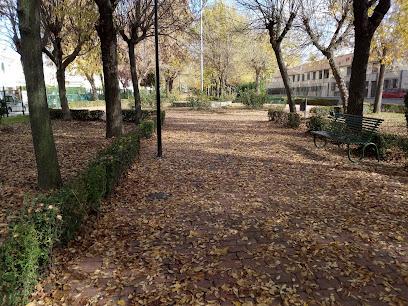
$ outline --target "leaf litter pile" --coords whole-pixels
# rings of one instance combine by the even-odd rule
[[[37,286],[31,304],[78,305],[280,305],[315,305],[319,304],[358,305],[406,305],[408,300],[408,272],[407,177],[401,164],[379,162],[369,157],[356,165],[348,161],[344,148],[331,144],[325,149],[315,149],[312,138],[302,130],[290,130],[269,122],[264,111],[227,110],[218,112],[197,112],[169,111],[163,133],[164,158],[156,158],[156,139],[142,141],[141,153],[108,202],[101,204],[101,214],[89,223],[83,236],[58,252],[49,277]]]

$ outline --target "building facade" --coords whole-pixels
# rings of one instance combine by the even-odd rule
[[[288,73],[291,85],[296,96],[329,97],[340,97],[340,93],[327,60],[324,60],[316,62],[308,63],[288,69]],[[385,73],[384,85],[383,89],[395,88],[408,89],[408,65],[394,65],[391,69],[387,69]],[[375,96],[379,71],[379,64],[374,62],[369,62],[367,69],[365,97],[371,98]],[[353,58],[353,54],[349,54],[336,57],[336,61],[345,80],[347,87],[349,87],[351,74],[351,66]],[[268,85],[267,83],[268,93],[273,95],[286,94],[280,74],[276,74]]]

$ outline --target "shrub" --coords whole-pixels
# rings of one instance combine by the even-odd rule
[[[25,199],[25,207],[9,227],[9,237],[1,247],[0,254],[0,290],[1,294],[0,299],[8,305],[26,304],[28,295],[32,292],[34,287],[38,280],[38,276],[45,270],[50,260],[51,253],[54,243],[58,241],[60,235],[61,225],[61,216],[57,207],[51,204],[48,197],[40,194],[37,198]]]
[[[28,201],[26,206],[13,223],[9,225],[9,237],[0,248],[0,301],[7,305],[15,305],[26,304],[28,295],[32,292],[39,276],[47,268],[53,246],[61,240],[68,241],[75,236],[84,220],[93,211],[97,210],[99,200],[103,197],[110,194],[123,173],[132,162],[135,156],[139,152],[140,138],[140,132],[132,132],[115,139],[109,147],[99,152],[97,157],[89,163],[87,167],[65,185],[56,195],[41,195]]]
[[[155,129],[155,125],[153,120],[145,120],[147,121],[142,121],[139,127],[140,133],[141,133],[141,137],[147,138],[151,138],[153,134]]]
[[[63,118],[62,111],[61,109],[49,109],[50,115],[51,120],[60,119],[62,119]]]
[[[268,115],[269,121],[271,121],[279,123],[285,123],[287,119],[287,114],[282,107],[282,109],[274,108],[276,109],[270,108],[268,111]]]
[[[79,109],[72,109],[71,111],[70,109],[72,119],[75,120],[82,121],[86,121],[90,119],[90,115],[89,110]]]
[[[134,110],[122,110],[122,120],[125,122],[136,122],[136,111]]]
[[[381,106],[381,110],[384,112],[402,113],[406,112],[405,111],[405,105],[399,104],[394,104],[382,103]]]
[[[150,92],[150,93],[144,90],[142,90],[140,91],[141,105],[146,106],[148,106],[153,107],[156,103],[156,101],[155,92]],[[133,104],[134,106],[134,103]]]
[[[288,113],[284,111],[284,106],[281,107],[277,106],[279,107],[274,107],[269,109],[268,111],[268,115],[269,121],[271,121],[288,126],[292,128],[296,128],[300,126],[301,119],[299,115],[296,113]]]
[[[190,102],[191,108],[194,109],[200,110],[205,109],[209,109],[211,106],[211,104],[209,100],[209,97],[205,95],[206,94],[200,91],[195,91],[193,95],[187,98],[188,102]]]
[[[265,93],[257,94],[255,90],[248,90],[242,93],[241,94],[241,102],[249,108],[262,108],[265,103],[267,103],[267,94]]]
[[[307,103],[308,105],[325,106],[337,106],[339,102],[338,101],[337,99],[333,99],[315,98],[307,98]],[[300,104],[301,102],[305,102],[306,98],[295,98],[295,102],[296,104]]]
[[[126,122],[136,122],[136,111],[134,110],[122,110],[123,121]],[[156,110],[142,110],[142,121],[145,120],[146,120],[154,116],[156,116]],[[161,113],[161,124],[163,125],[165,118],[165,110],[162,110]]]
[[[330,115],[332,113],[343,113],[343,108],[342,108],[338,106],[334,107],[335,106],[321,106],[319,107],[314,107],[310,109],[310,113],[312,113],[320,117],[326,117]]]
[[[289,127],[294,128],[298,128],[300,126],[301,120],[300,115],[296,113],[289,113],[288,116],[288,123]]]
[[[372,141],[377,145],[381,159],[385,159],[387,155],[387,152],[398,145],[398,138],[400,138],[396,135],[382,133],[379,133],[375,134]]]
[[[310,117],[307,122],[306,125],[310,132],[311,131],[319,131],[326,130],[328,127],[330,123],[330,120],[327,119],[317,115]]]
[[[100,118],[104,115],[104,111],[99,110],[95,110],[91,111],[84,109],[71,109],[70,111],[72,119],[74,120],[85,121],[91,121],[100,120]],[[51,120],[60,119],[64,118],[63,117],[62,110],[60,109],[49,109],[50,113],[50,116]]]
[[[100,120],[101,119],[105,112],[101,110],[91,110],[89,113],[90,117],[89,120],[94,121]]]
[[[2,120],[2,117],[6,116],[4,115],[7,115],[8,111],[7,110],[7,105],[1,98],[0,101],[0,124]]]
[[[228,94],[226,93],[224,94],[223,94],[221,98],[218,98],[218,102],[219,101],[234,101],[236,99],[237,95],[238,94],[232,93]],[[213,101],[217,101],[217,100],[211,100]]]

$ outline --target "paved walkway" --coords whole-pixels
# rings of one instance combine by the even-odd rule
[[[237,110],[218,113],[168,111],[163,135],[163,147],[166,158],[156,159],[156,139],[143,142],[141,154],[108,203],[103,204],[101,213],[81,240],[59,254],[51,276],[39,286],[33,302],[73,305],[209,305],[315,305],[319,304],[356,305],[406,305],[408,300],[408,269],[407,178],[401,167],[368,159],[358,164],[349,163],[344,149],[330,144],[327,149],[316,149],[310,136],[305,136],[304,131],[285,129],[267,121],[266,112]],[[157,193],[166,199],[160,200],[150,196]]]

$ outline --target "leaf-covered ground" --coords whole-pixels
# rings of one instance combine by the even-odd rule
[[[24,198],[24,194],[33,195],[38,194],[36,165],[30,127],[29,123],[20,123],[16,124],[6,125],[0,127],[0,244],[6,233],[7,227],[7,221],[6,212],[10,212],[11,216],[23,206]],[[84,168],[87,164],[96,154],[100,148],[105,147],[112,141],[105,138],[105,124],[102,122],[87,122],[73,121],[69,122],[58,120],[52,122],[54,135],[62,177],[64,181],[73,176],[80,170]],[[126,130],[133,127],[130,125],[126,125]]]
[[[230,110],[219,112],[198,112],[168,111],[163,133],[164,158],[156,158],[156,139],[142,142],[141,153],[109,202],[103,204],[101,214],[90,223],[83,238],[58,253],[50,276],[38,286],[32,300],[32,304],[77,305],[177,305],[183,304],[204,305],[212,304],[231,305],[312,305],[319,304],[358,305],[406,305],[408,300],[408,270],[407,177],[401,165],[381,162],[369,158],[356,165],[348,161],[345,150],[332,144],[324,149],[315,149],[312,138],[300,130],[290,130],[268,122],[265,111]],[[158,194],[166,199],[160,200],[148,195]]]

